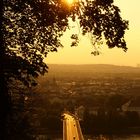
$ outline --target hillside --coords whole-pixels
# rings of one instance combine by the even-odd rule
[[[88,65],[90,64],[84,65],[74,65],[58,64],[50,64],[48,65],[49,67],[49,73],[56,72],[56,73],[59,72],[63,72],[61,73],[66,72],[79,72],[90,73],[88,72],[97,73],[140,73],[140,68],[136,67],[124,66],[111,65],[103,64],[96,64]]]
[[[111,65],[102,64],[84,65],[76,65],[52,64],[47,65],[49,66],[48,73],[44,76],[39,78],[40,81],[45,80],[51,78],[49,77],[54,78],[64,80],[64,79],[71,80],[79,79],[82,80],[94,78],[100,79],[105,78],[113,78],[117,77],[124,78],[128,78],[133,79],[140,78],[140,68],[127,66],[123,66]]]

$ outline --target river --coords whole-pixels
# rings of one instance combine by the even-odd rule
[[[98,136],[85,136],[85,140],[140,140],[140,135],[100,135]]]
[[[84,140],[140,140],[140,134],[138,135],[105,135],[91,136],[84,136]],[[58,136],[54,135],[56,136],[52,135],[50,136],[46,135],[42,135],[40,136],[35,140],[62,140],[64,139],[60,136]]]

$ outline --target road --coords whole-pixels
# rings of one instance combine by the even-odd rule
[[[63,140],[84,140],[81,130],[79,122],[80,121],[76,118],[77,117],[69,113],[64,113],[63,116]]]

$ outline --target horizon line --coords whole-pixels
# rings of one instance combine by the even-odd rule
[[[87,63],[80,64],[68,63],[69,64],[63,63],[47,63],[47,65],[109,65],[116,66],[129,67],[140,68],[140,67],[136,65],[136,66],[129,65],[125,65],[113,64],[101,63],[95,64],[91,63],[87,64]]]

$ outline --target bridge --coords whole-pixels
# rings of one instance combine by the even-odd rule
[[[80,124],[78,119],[75,115],[68,113],[63,113],[62,117],[63,115],[63,140],[84,140],[81,129]]]

